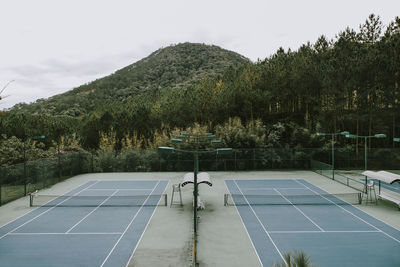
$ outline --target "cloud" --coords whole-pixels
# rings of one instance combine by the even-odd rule
[[[49,97],[69,90],[80,85],[105,76],[147,56],[159,48],[183,42],[194,42],[219,45],[223,48],[237,52],[255,61],[259,58],[269,57],[280,47],[296,49],[308,41],[314,42],[323,33],[328,39],[347,27],[356,28],[372,13],[380,15],[385,24],[394,19],[400,6],[400,1],[358,0],[354,1],[340,0],[329,3],[317,0],[303,1],[271,1],[251,0],[247,1],[229,0],[213,1],[209,0],[199,1],[172,0],[168,1],[117,1],[118,4],[105,0],[63,0],[59,1],[45,0],[38,1],[24,0],[19,1],[0,0],[0,9],[5,10],[0,17],[0,31],[3,37],[0,52],[0,87],[13,79],[17,80],[5,91],[12,96],[0,101],[0,109],[10,107],[19,102],[31,102],[38,98]]]

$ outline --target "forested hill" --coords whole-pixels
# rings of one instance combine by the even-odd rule
[[[81,116],[87,114],[96,109],[105,105],[112,105],[132,100],[132,97],[149,93],[162,92],[169,89],[175,88],[179,88],[191,85],[206,77],[212,78],[222,74],[226,71],[228,67],[237,67],[250,60],[234,52],[223,49],[217,46],[212,46],[203,44],[187,43],[182,43],[157,50],[147,57],[117,71],[110,75],[78,87],[68,92],[45,99],[41,99],[32,104],[18,104],[10,111],[20,111],[35,114]]]
[[[269,57],[254,63],[239,55],[214,46],[187,43],[160,49],[148,57],[120,70],[109,76],[79,87],[67,93],[29,105],[17,107],[12,111],[0,113],[0,133],[8,143],[8,137],[16,136],[20,141],[30,136],[45,135],[46,148],[53,146],[53,142],[72,132],[79,136],[79,145],[86,149],[107,149],[153,148],[166,144],[177,129],[189,131],[196,125],[204,128],[204,132],[215,132],[227,146],[239,148],[270,147],[322,147],[321,141],[316,139],[316,131],[334,133],[347,131],[358,136],[372,136],[379,133],[387,134],[387,138],[376,140],[369,139],[369,146],[389,147],[398,146],[392,139],[400,136],[400,17],[385,26],[378,16],[371,15],[356,29],[345,28],[331,40],[322,35],[312,43],[307,42],[295,50],[281,48]],[[338,146],[344,147],[352,142],[345,138],[337,138]],[[364,139],[356,139],[354,145],[364,147]],[[327,148],[331,145],[327,138]]]

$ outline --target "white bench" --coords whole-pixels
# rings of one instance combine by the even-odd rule
[[[396,198],[395,196],[387,194],[388,193],[382,192],[381,193],[377,195],[382,199],[384,199],[392,202],[398,205],[400,211],[400,198]]]
[[[387,183],[388,184],[392,184],[396,182],[400,182],[400,175],[392,173],[385,171],[380,171],[376,172],[372,171],[366,171],[362,172],[362,174],[370,178],[372,178],[378,180],[379,184],[379,191],[378,196],[382,199],[384,199],[392,202],[398,205],[400,211],[400,194],[395,193],[395,192],[391,193],[385,192],[381,190],[381,182]]]

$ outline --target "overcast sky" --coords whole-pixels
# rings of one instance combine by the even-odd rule
[[[193,42],[217,45],[244,55],[254,61],[265,58],[276,52],[279,47],[295,49],[308,41],[314,43],[321,34],[330,39],[347,27],[357,30],[360,24],[364,22],[371,13],[379,15],[385,26],[400,14],[400,0],[394,0],[291,0],[258,0],[145,0],[0,0],[0,91],[10,80],[16,80],[9,84],[1,96],[10,95],[0,101],[0,110],[21,102],[29,103],[41,98],[47,98],[109,74],[146,56],[158,48],[185,42]]]

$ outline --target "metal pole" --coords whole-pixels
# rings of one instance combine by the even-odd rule
[[[0,166],[0,207],[2,204],[2,169]]]
[[[216,165],[216,169],[214,170],[218,171],[218,153],[216,153],[215,163]]]
[[[254,170],[256,165],[255,164],[255,157],[256,159],[255,154],[255,150],[253,147],[253,170]]]
[[[197,148],[195,152],[195,157],[194,162],[195,160],[194,173],[194,189],[193,193],[194,199],[194,232],[196,235],[197,231],[197,224],[196,226],[197,218],[197,206],[198,188],[197,181],[198,163],[198,155]]]
[[[378,180],[379,186],[379,196],[381,193],[381,180]]]
[[[236,150],[234,152],[234,165],[235,167],[234,168],[236,172],[237,169],[237,163]]]
[[[57,143],[58,149],[57,147],[58,151],[57,150],[58,157],[58,177],[60,181],[61,177],[61,169],[60,154],[60,137],[58,137],[58,145]]]
[[[194,199],[194,266],[197,266],[197,220],[198,192],[197,176],[198,170],[198,147],[196,144],[196,149],[194,155],[195,156],[194,161],[194,187],[193,195]]]
[[[364,152],[365,156],[365,164],[364,168],[366,172],[367,168],[367,137],[364,137],[365,143],[365,154]],[[365,176],[365,185],[367,191],[367,176]]]
[[[367,137],[364,137],[365,141],[365,154],[364,152],[365,156],[365,168],[363,169],[367,170]]]
[[[24,139],[24,196],[26,196],[27,192],[26,179],[27,181],[26,168],[26,136]]]
[[[335,169],[334,164],[335,164],[334,157],[334,134],[332,134],[332,179],[334,180]]]
[[[91,156],[91,173],[94,173],[94,151],[92,150],[90,150]]]

